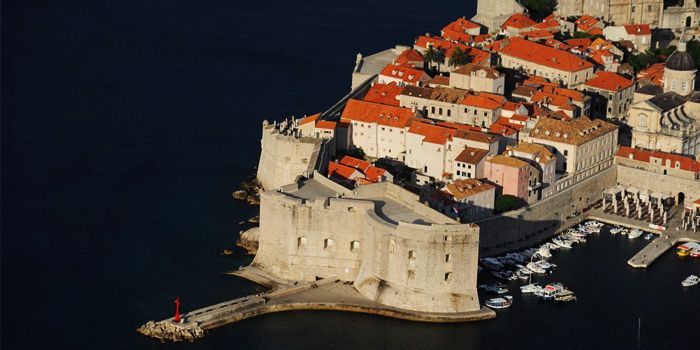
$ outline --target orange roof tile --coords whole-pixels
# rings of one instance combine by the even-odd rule
[[[410,127],[408,132],[414,134],[418,134],[424,136],[423,142],[426,142],[438,144],[442,144],[443,145],[457,133],[457,130],[441,126],[420,122],[422,123],[412,123]]]
[[[599,21],[595,18],[588,15],[583,15],[575,21],[576,26],[576,30],[586,32],[590,31],[593,27],[599,23]]]
[[[452,182],[446,185],[446,189],[449,194],[457,200],[461,200],[472,195],[486,191],[491,190],[495,188],[495,186],[480,180],[475,179],[471,178],[472,179],[459,179]]]
[[[497,155],[489,158],[485,161],[495,164],[498,164],[510,167],[519,168],[527,167],[528,165],[527,163],[521,160],[511,157],[504,155]]]
[[[618,91],[632,87],[633,83],[632,81],[627,79],[616,73],[611,72],[607,71],[603,71],[596,73],[596,76],[585,82],[586,86],[609,91]]]
[[[532,39],[542,39],[553,38],[553,34],[550,32],[545,30],[539,29],[535,30],[520,32],[520,36],[525,38]]]
[[[552,47],[556,49],[567,51],[568,51],[572,48],[570,46],[560,41],[553,39],[549,38],[551,39],[546,39],[542,44]]]
[[[443,50],[446,59],[450,58],[456,47],[461,48],[471,59],[471,63],[476,64],[486,62],[490,55],[489,53],[466,45],[451,42],[442,38],[438,37],[419,36],[416,41],[415,46],[426,49],[430,46],[434,47],[434,48]]]
[[[651,35],[650,25],[646,24],[635,24],[633,25],[624,25],[624,27],[627,33],[631,35]]]
[[[471,147],[466,147],[455,159],[455,161],[470,164],[478,164],[488,154],[487,150]]]
[[[377,83],[372,86],[368,91],[363,100],[370,102],[374,102],[388,105],[399,106],[400,102],[397,97],[405,87],[398,86],[396,82],[392,82],[388,84],[381,84]]]
[[[663,86],[663,79],[664,73],[665,63],[657,63],[640,72],[637,76],[638,80],[644,80],[648,81],[652,84],[659,86]]]
[[[531,131],[529,135],[533,138],[575,145],[580,145],[602,136],[611,132],[617,132],[617,126],[599,119],[592,120],[586,117],[581,117],[569,120],[560,120],[551,118],[541,117]]]
[[[582,51],[583,51],[590,47],[591,43],[592,43],[591,39],[587,38],[578,38],[574,39],[569,39],[565,41],[569,46],[576,48]]]
[[[352,180],[363,177],[360,172],[353,168],[342,165],[330,160],[328,168],[328,177],[334,176],[342,178],[348,180]]]
[[[370,166],[364,173],[367,180],[374,182],[378,182],[379,181],[381,176],[383,176],[386,172],[386,170],[375,166]]]
[[[647,163],[651,163],[651,158],[657,158],[662,160],[661,165],[665,167],[669,159],[671,162],[671,167],[675,168],[678,161],[680,164],[680,169],[693,172],[695,173],[700,172],[700,163],[693,158],[654,150],[648,150],[623,146],[622,145],[616,154],[616,157],[621,157]]]
[[[364,172],[372,166],[369,162],[356,158],[349,156],[344,156],[339,162],[340,164],[354,168]]]
[[[559,23],[551,16],[547,18],[546,18],[541,22],[536,24],[534,27],[537,29],[548,30],[546,31],[554,32],[558,31],[560,27]]]
[[[506,29],[509,27],[521,29],[532,27],[537,24],[535,21],[521,13],[515,13],[506,20],[501,26],[502,29]]]
[[[462,100],[461,104],[469,106],[487,109],[494,110],[502,106],[497,102],[489,98],[479,95],[468,95]]]
[[[591,36],[604,35],[603,29],[597,27],[589,30],[588,32]]]
[[[297,125],[299,126],[313,122],[314,122],[320,117],[320,113],[318,113],[304,118],[298,121]]]
[[[380,75],[400,79],[406,83],[412,84],[416,84],[421,80],[429,77],[425,72],[416,68],[412,66],[406,65],[400,65],[389,63],[380,73]]]
[[[501,49],[501,54],[514,57],[538,64],[565,71],[573,72],[594,67],[591,63],[580,58],[570,53],[559,50],[523,39],[519,38],[510,38],[510,44]]]
[[[402,65],[410,64],[412,62],[422,62],[423,60],[422,54],[417,50],[413,49],[405,49],[394,61],[394,63]]]
[[[410,123],[410,119],[413,117],[414,113],[411,109],[392,106],[352,99],[347,102],[340,119],[342,119],[367,123],[375,123],[395,127],[404,128]]]

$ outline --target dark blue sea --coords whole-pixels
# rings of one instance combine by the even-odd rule
[[[257,209],[231,199],[231,191],[252,174],[258,158],[261,121],[321,112],[348,91],[356,53],[368,54],[399,44],[410,44],[418,34],[439,32],[442,26],[460,15],[473,16],[476,1],[308,1],[76,0],[65,1],[9,0],[2,2],[2,218],[1,349],[369,349],[374,348],[449,349],[637,349],[638,334],[641,349],[689,348],[700,327],[700,287],[682,290],[679,282],[690,273],[700,274],[700,261],[667,255],[647,270],[632,270],[624,262],[647,242],[602,234],[577,249],[554,256],[559,268],[547,280],[559,280],[576,291],[580,301],[566,305],[542,304],[515,293],[515,305],[494,320],[462,324],[423,324],[365,315],[329,312],[301,312],[272,314],[227,326],[192,344],[162,344],[134,332],[145,321],[164,318],[173,312],[173,299],[179,295],[186,310],[260,291],[259,286],[223,273],[251,261],[237,248],[234,256],[219,256],[223,248],[233,248],[243,221],[256,214]]]

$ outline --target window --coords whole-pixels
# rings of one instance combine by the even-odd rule
[[[389,253],[394,253],[396,249],[396,244],[394,240],[392,239],[389,244]]]
[[[443,113],[443,109],[441,108],[439,108],[439,113],[437,114],[442,115]]]
[[[333,245],[333,240],[328,238],[326,239],[324,239],[324,249],[327,249],[332,247]]]
[[[300,248],[306,245],[306,238],[304,237],[298,237],[297,240],[297,247]]]
[[[631,5],[631,12],[634,13],[635,13],[635,8],[637,7],[633,5],[632,7]]]
[[[446,263],[451,261],[452,259],[452,258],[451,254],[446,254],[445,257],[445,261]]]
[[[682,81],[681,86],[681,91],[684,92],[687,90],[687,83],[686,81]]]
[[[435,107],[433,107],[435,106],[431,107],[431,113],[434,114],[435,114]]]
[[[452,278],[452,273],[450,272],[448,272],[444,274],[444,278],[445,282],[450,282]]]
[[[568,150],[564,150],[564,156],[568,156]]]
[[[451,117],[451,111],[449,108],[447,111],[447,116],[450,117]]]
[[[351,251],[355,251],[359,250],[360,246],[360,242],[356,240],[351,242],[350,249]]]
[[[413,260],[416,259],[416,251],[412,250],[410,250],[408,256],[409,260]]]
[[[672,80],[671,89],[672,91],[676,91],[676,80]]]
[[[411,280],[415,278],[415,270],[408,270],[408,272],[407,276],[409,280]]]

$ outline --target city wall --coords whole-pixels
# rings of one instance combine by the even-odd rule
[[[700,197],[700,181],[676,177],[672,177],[658,173],[621,165],[617,165],[617,183],[630,187],[635,187],[639,189],[662,193],[678,199],[678,194],[683,192],[685,199],[685,203],[691,203]]]
[[[487,219],[476,222],[480,229],[480,250],[483,255],[495,255],[505,252],[525,248],[550,237],[564,228],[575,225],[581,218],[573,216],[575,212],[580,212],[602,198],[602,192],[607,189],[613,187],[617,184],[617,167],[613,166],[579,183],[562,190],[546,199],[524,208]]]

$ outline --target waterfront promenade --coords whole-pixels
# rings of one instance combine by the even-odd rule
[[[136,330],[147,336],[166,341],[192,341],[204,337],[209,330],[245,319],[259,315],[276,312],[298,310],[317,310],[340,311],[364,313],[422,322],[446,323],[475,321],[496,318],[495,311],[485,307],[473,312],[453,313],[439,313],[419,312],[384,306],[364,297],[353,287],[352,283],[335,279],[324,279],[318,281],[280,287],[265,293],[239,298],[188,312],[182,315],[179,323],[170,318],[158,322],[150,321]],[[256,269],[243,268],[244,273],[239,275],[249,277],[256,274]],[[267,275],[253,280],[267,280]]]
[[[607,213],[600,209],[595,209],[590,212],[588,218],[611,224],[618,225],[642,230],[646,232],[651,232],[656,234],[656,238],[649,244],[628,260],[628,264],[635,268],[647,268],[658,258],[677,244],[692,241],[700,241],[700,232],[695,232],[683,229],[682,218],[682,207],[676,206],[670,210],[669,220],[664,231],[650,228],[648,221]]]

